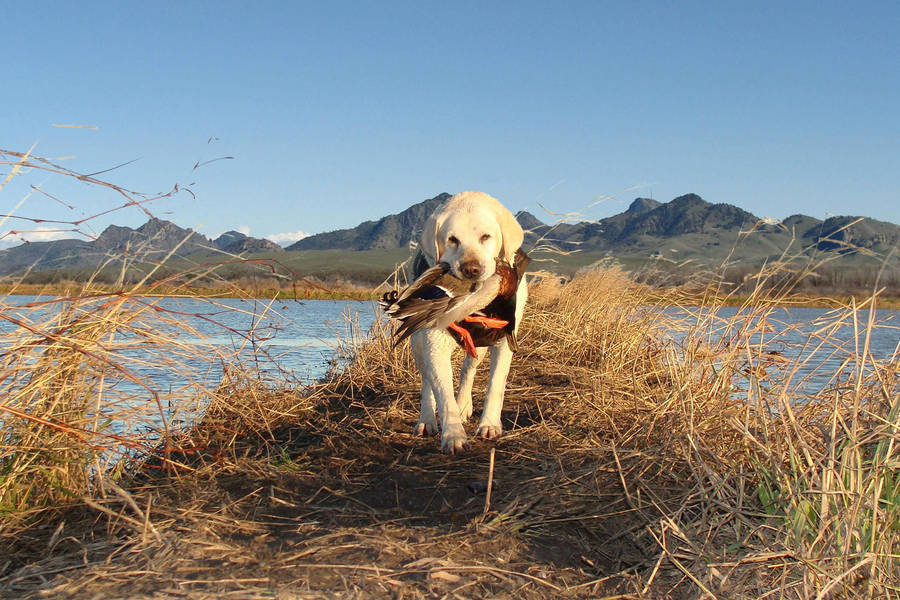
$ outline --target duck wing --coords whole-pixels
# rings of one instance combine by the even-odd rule
[[[401,303],[411,298],[425,298],[435,294],[432,289],[450,270],[450,265],[444,262],[440,262],[435,265],[427,269],[411,284],[401,293],[397,299],[397,303]]]
[[[388,317],[401,321],[395,345],[401,342],[416,330],[433,326],[443,317],[468,298],[470,291],[469,285],[450,274],[450,266],[446,263],[441,262],[426,270],[409,286],[401,292],[394,291],[385,294],[379,302]]]

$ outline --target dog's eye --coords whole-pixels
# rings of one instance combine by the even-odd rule
[[[449,243],[455,246],[459,246],[459,241],[457,237],[453,236],[449,236],[448,241]]]
[[[480,239],[480,243],[484,243],[491,238],[490,234],[483,234]]]

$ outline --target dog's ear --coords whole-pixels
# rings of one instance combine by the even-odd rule
[[[444,212],[441,207],[438,207],[427,220],[424,225],[418,246],[428,260],[429,265],[435,265],[440,259],[444,250],[443,243],[439,235],[439,229],[445,218]]]
[[[495,216],[500,228],[502,236],[502,240],[501,257],[505,259],[509,264],[513,263],[515,253],[521,246],[524,240],[524,231],[512,213],[498,202],[497,202],[494,208]]]

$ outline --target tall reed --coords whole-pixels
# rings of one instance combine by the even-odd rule
[[[877,357],[869,345],[873,335],[900,331],[900,326],[892,312],[877,312],[878,293],[861,305],[854,303],[817,314],[811,323],[789,318],[793,286],[769,279],[794,267],[787,259],[757,273],[759,282],[737,306],[726,306],[734,295],[716,279],[666,291],[637,284],[616,268],[589,270],[562,286],[553,278],[542,279],[532,290],[532,308],[525,324],[526,363],[549,365],[567,380],[580,377],[586,390],[556,405],[570,415],[566,421],[584,424],[594,432],[579,443],[574,432],[567,433],[567,447],[596,439],[608,439],[630,508],[657,514],[654,538],[660,544],[660,560],[677,564],[702,593],[753,597],[768,588],[772,597],[900,597],[900,458],[897,431],[900,408],[899,346]],[[756,587],[740,590],[730,587],[721,568],[689,569],[670,548],[680,542],[682,552],[738,570],[776,561],[780,568],[764,567]],[[721,546],[743,551],[723,562]],[[723,523],[730,523],[731,533],[723,537]]]
[[[181,293],[199,278],[215,278],[216,264],[198,264],[158,281],[158,276],[186,238],[171,250],[159,253],[150,238],[97,258],[101,263],[86,281],[71,284],[65,295],[53,295],[40,286],[21,287],[30,269],[4,277],[0,305],[0,531],[9,532],[47,509],[54,509],[72,501],[107,495],[132,462],[157,452],[166,464],[178,431],[191,425],[221,382],[215,371],[197,370],[198,363],[245,374],[245,366],[236,358],[241,348],[225,348],[204,342],[205,337],[189,323],[200,321],[245,343],[255,338],[252,330],[238,331],[225,325],[222,314],[235,310],[210,299],[203,308],[184,311],[151,296],[162,282],[169,293]],[[179,193],[178,185],[163,195],[141,195],[90,175],[83,175],[34,154],[0,150],[0,162],[11,169],[0,187],[4,194],[17,187],[27,189],[25,197],[7,214],[0,215],[0,228],[12,223],[41,224],[49,219],[28,214],[27,199],[34,194],[50,197],[72,210],[55,189],[75,180],[100,197],[109,193],[120,202],[85,219],[52,221],[59,230],[90,238],[87,226],[100,215],[134,208],[151,217],[148,205]],[[118,272],[112,283],[98,284],[100,273]],[[14,237],[29,233],[29,229],[11,229],[6,235]],[[247,296],[238,286],[232,286],[226,291]],[[159,376],[181,383],[161,385]]]

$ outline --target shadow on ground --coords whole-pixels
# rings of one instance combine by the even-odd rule
[[[57,532],[41,529],[26,532],[5,571],[2,587],[15,597],[245,598],[422,597],[472,598],[593,597],[616,594],[640,594],[636,573],[652,567],[658,551],[644,535],[645,517],[630,508],[614,459],[602,444],[573,451],[565,446],[565,435],[584,436],[586,424],[559,422],[553,402],[529,391],[538,386],[576,395],[568,378],[531,369],[511,379],[503,418],[506,434],[497,443],[473,440],[471,450],[459,456],[442,456],[437,438],[422,439],[409,434],[416,420],[414,387],[394,395],[382,389],[333,386],[311,404],[300,420],[261,435],[245,436],[219,448],[212,444],[198,452],[172,457],[185,465],[175,472],[146,468],[127,494],[110,492],[100,511],[81,507],[62,514]],[[491,449],[495,454],[490,506],[485,502]]]

